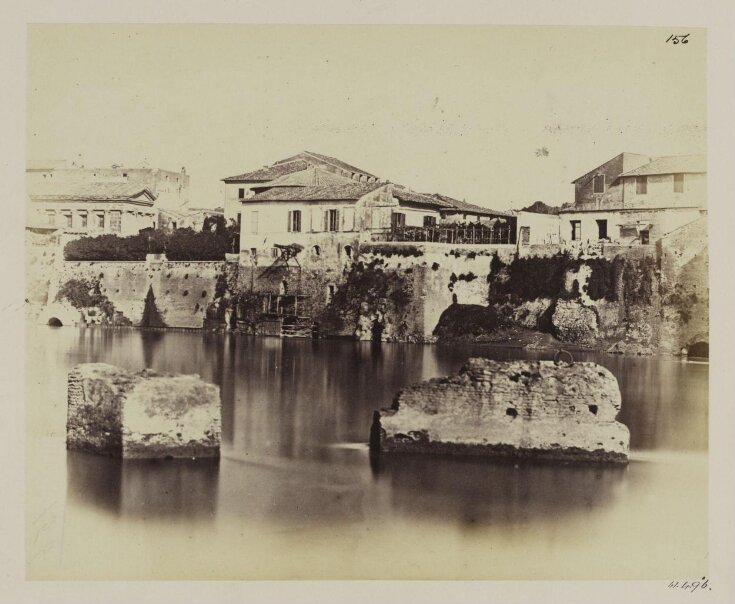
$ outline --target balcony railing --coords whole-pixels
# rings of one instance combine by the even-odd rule
[[[456,225],[442,225],[431,227],[416,227],[410,226],[394,227],[384,235],[387,241],[398,242],[426,242],[473,245],[496,244],[515,244],[515,230],[510,224],[491,226],[480,224],[469,225],[458,224]]]

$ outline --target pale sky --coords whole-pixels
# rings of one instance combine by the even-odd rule
[[[666,43],[671,29],[631,28],[498,26],[309,26],[183,25],[104,26],[94,25],[32,25],[28,32],[28,159],[74,159],[90,168],[120,163],[134,167],[146,160],[150,166],[178,171],[184,165],[191,177],[191,205],[212,207],[223,204],[221,178],[252,170],[305,149],[334,156],[379,176],[424,192],[437,192],[496,209],[520,208],[538,199],[557,205],[574,199],[571,181],[622,151],[654,155],[706,153],[705,31],[691,28],[688,45]]]

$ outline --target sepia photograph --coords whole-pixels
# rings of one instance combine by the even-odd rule
[[[24,317],[25,415],[24,564],[26,581],[659,581],[663,595],[694,599],[711,590],[710,228],[708,190],[708,30],[702,27],[592,25],[121,23],[28,23],[25,33]]]

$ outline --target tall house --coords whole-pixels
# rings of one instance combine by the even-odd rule
[[[654,157],[630,153],[622,153],[573,181],[575,188],[575,203],[560,212],[562,240],[588,242],[602,240],[613,241],[625,244],[650,244],[670,232],[695,220],[706,213],[707,204],[706,181],[706,155],[666,156]]]
[[[238,221],[243,201],[255,196],[254,189],[261,188],[266,184],[289,175],[309,170],[313,173],[318,169],[318,174],[334,175],[339,180],[348,183],[374,183],[379,181],[378,177],[346,163],[338,159],[308,151],[304,151],[295,155],[256,170],[233,176],[227,177],[223,179],[225,191],[224,210],[226,219]]]

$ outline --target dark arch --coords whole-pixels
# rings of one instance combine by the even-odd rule
[[[47,323],[48,326],[59,327],[63,326],[63,324],[61,320],[56,317],[50,317]]]
[[[688,357],[709,358],[709,346],[708,342],[704,341],[700,341],[693,344],[688,347]]]

